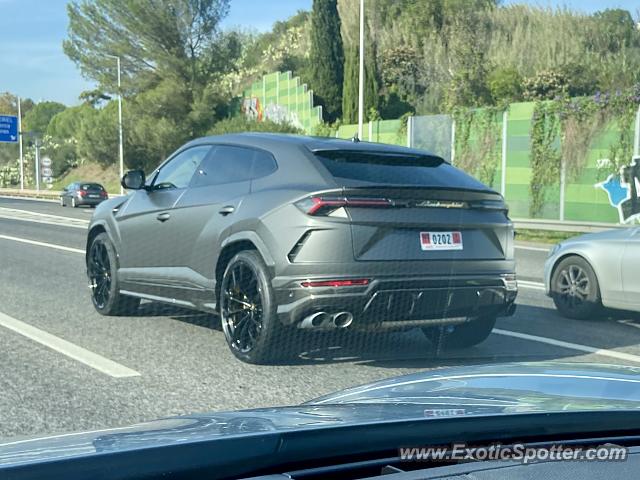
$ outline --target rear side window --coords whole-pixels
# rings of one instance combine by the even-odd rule
[[[231,146],[217,146],[211,156],[206,158],[196,173],[192,185],[196,187],[240,182],[267,175],[276,169],[275,161],[269,153],[254,149]]]
[[[275,171],[277,168],[276,162],[273,156],[267,152],[256,150],[254,153],[253,165],[252,178],[258,178],[266,176]]]
[[[440,157],[425,155],[414,155],[349,151],[321,151],[315,155],[336,180],[345,184],[370,183],[386,185],[403,185],[441,187],[452,187],[478,189],[486,189],[486,187],[472,177],[446,163]]]

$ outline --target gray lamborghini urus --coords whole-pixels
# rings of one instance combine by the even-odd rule
[[[294,329],[372,332],[419,329],[440,345],[455,348],[473,346],[488,337],[498,317],[513,314],[517,289],[515,276],[513,229],[503,197],[442,159],[424,151],[365,142],[274,134],[236,134],[197,139],[183,146],[148,177],[141,170],[129,171],[121,180],[129,195],[110,199],[98,205],[88,231],[86,260],[93,304],[104,315],[133,315],[142,299],[162,302],[218,314],[229,349],[240,359],[254,363],[269,363],[290,352]]]

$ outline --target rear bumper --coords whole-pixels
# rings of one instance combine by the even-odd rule
[[[79,197],[75,197],[76,206],[77,205],[97,205],[106,200],[108,199],[106,198],[93,198]]]
[[[292,280],[282,287],[276,289],[276,299],[278,316],[283,324],[294,325],[316,312],[326,312],[332,314],[345,311],[353,314],[352,328],[370,330],[396,328],[400,329],[410,326],[442,325],[460,323],[462,319],[481,315],[508,316],[514,313],[517,287],[513,273],[487,276],[411,277],[381,277],[372,279],[367,286],[337,287],[301,287],[301,282],[307,279]]]

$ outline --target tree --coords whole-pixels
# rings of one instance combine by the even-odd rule
[[[210,135],[217,135],[250,131],[263,132],[286,133],[304,133],[292,125],[285,123],[277,123],[270,120],[259,121],[251,120],[243,116],[237,116],[230,118],[224,119],[216,123],[208,133]]]
[[[310,77],[309,79],[315,95],[323,108],[325,120],[332,121],[341,116],[342,108],[343,78],[344,72],[344,55],[340,27],[340,19],[337,8],[337,0],[314,0],[311,19]]]
[[[593,20],[597,26],[596,35],[589,39],[593,46],[602,51],[609,53],[613,53],[617,52],[623,48],[628,48],[634,44],[638,45],[639,36],[637,32],[636,25],[629,11],[622,9],[607,9],[605,10],[596,12],[593,16]]]
[[[65,110],[66,106],[57,102],[46,101],[35,104],[35,106],[24,115],[23,124],[23,131],[32,132],[37,132],[41,134],[45,133],[52,118],[57,114]]]
[[[234,32],[220,32],[219,23],[228,12],[229,0],[94,0],[83,0],[68,4],[69,37],[63,44],[66,55],[79,66],[84,76],[97,81],[98,89],[84,94],[85,101],[97,107],[114,96],[104,92],[116,92],[116,61],[107,55],[116,55],[121,59],[125,133],[125,163],[131,167],[152,168],[186,140],[202,135],[219,119],[228,114],[228,99],[231,94],[220,80],[235,63],[242,50],[241,35]],[[106,164],[117,162],[117,122],[113,117],[114,101],[109,101],[94,117],[82,122],[78,149],[81,156]],[[95,145],[89,144],[93,137]]]
[[[96,81],[111,92],[116,90],[115,60],[105,54],[120,56],[122,62],[125,90],[131,93],[147,88],[149,83],[157,84],[160,79],[171,77],[181,80],[191,90],[210,81],[217,71],[214,65],[220,60],[217,52],[220,43],[225,37],[219,32],[219,22],[228,12],[229,0],[160,0],[152,2],[141,0],[84,0],[80,2],[72,2],[67,7],[69,19],[69,38],[63,42],[63,48],[68,57],[78,65],[85,76]]]
[[[98,163],[104,166],[116,163],[118,156],[118,149],[114,147],[118,145],[117,112],[117,101],[111,101],[103,108],[94,110],[92,114],[87,115],[83,120],[80,125],[77,136],[78,145],[77,146],[78,155],[83,159]]]
[[[508,67],[494,69],[488,76],[488,84],[492,99],[497,104],[504,102],[514,102],[522,100],[522,77],[516,69]]]
[[[46,136],[55,147],[48,149],[46,153],[51,157],[53,164],[54,176],[58,177],[80,161],[78,145],[78,139],[84,123],[89,121],[97,114],[97,110],[87,103],[81,105],[68,108],[54,116],[49,123],[46,132]],[[91,133],[86,141],[91,141],[95,133]]]

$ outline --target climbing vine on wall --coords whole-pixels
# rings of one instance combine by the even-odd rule
[[[534,217],[540,215],[544,206],[547,187],[559,183],[560,171],[564,167],[568,180],[578,179],[586,167],[588,153],[594,139],[612,125],[616,126],[616,137],[610,145],[608,162],[603,162],[605,173],[617,173],[622,166],[630,163],[633,152],[633,126],[640,99],[640,86],[629,91],[612,94],[598,92],[594,96],[576,98],[562,97],[551,101],[537,102],[534,109],[531,131],[531,160],[532,176],[530,184],[530,215]]]
[[[560,170],[560,154],[558,146],[559,126],[559,121],[557,113],[557,102],[538,101],[535,106],[532,119],[531,134],[531,148],[530,152],[531,178],[529,187],[530,195],[529,213],[531,217],[538,217],[544,206],[546,188],[558,182]]]
[[[496,174],[500,160],[501,133],[501,125],[500,120],[502,113],[502,109],[497,107],[488,107],[480,109],[457,109],[453,114],[456,128],[455,143],[455,165],[473,175],[484,183],[492,187],[496,181]]]

